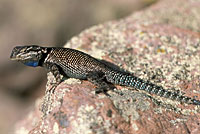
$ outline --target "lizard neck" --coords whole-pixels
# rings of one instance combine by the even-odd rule
[[[42,57],[38,62],[38,66],[44,66],[45,61],[48,56],[50,53],[52,49],[53,48],[47,48],[47,52],[45,53],[43,53]]]

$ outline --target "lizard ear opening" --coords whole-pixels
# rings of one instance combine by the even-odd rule
[[[47,53],[47,48],[42,48],[42,52],[45,53]]]

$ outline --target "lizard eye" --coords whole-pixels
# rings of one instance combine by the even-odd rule
[[[26,52],[26,49],[24,48],[20,50],[22,51],[20,52]]]
[[[29,47],[24,50],[28,51],[26,52],[34,50],[31,48],[33,47]]]

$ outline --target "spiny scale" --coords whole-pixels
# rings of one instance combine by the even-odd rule
[[[173,92],[168,91],[159,86],[143,80],[130,74],[118,71],[108,66],[102,62],[87,54],[77,50],[68,48],[49,47],[31,46],[20,46],[14,48],[11,54],[11,59],[17,60],[27,65],[31,65],[35,67],[35,65],[42,66],[46,68],[53,73],[57,81],[57,86],[61,82],[60,71],[64,72],[66,76],[74,78],[82,79],[86,79],[91,82],[97,86],[96,92],[104,92],[109,90],[108,82],[125,86],[128,86],[136,88],[140,90],[143,90],[151,94],[155,94],[159,96],[182,102],[196,105],[200,105],[200,101],[193,99],[189,97],[183,96]]]
[[[61,67],[68,77],[71,77],[81,79],[87,79],[87,74],[93,72],[103,71],[104,65],[101,63],[96,59],[84,53],[73,49],[65,48],[52,48],[51,52],[48,55],[45,61],[45,62],[49,63],[47,62],[53,63]]]

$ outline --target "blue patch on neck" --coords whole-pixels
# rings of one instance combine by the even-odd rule
[[[28,66],[37,67],[38,66],[38,62],[34,61],[30,61],[30,62],[23,63]]]

